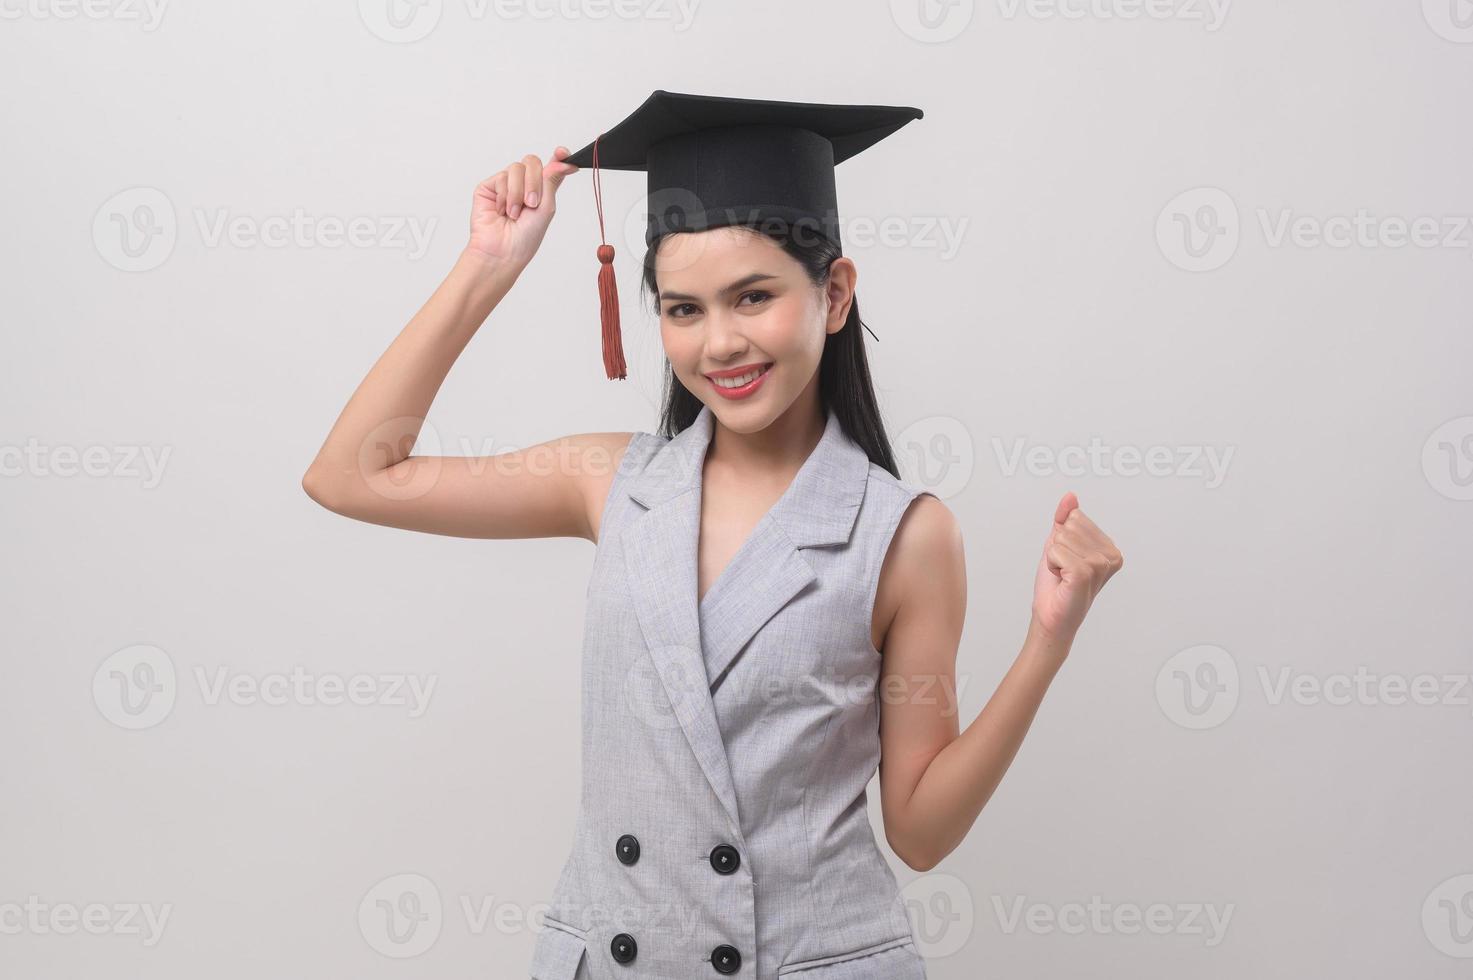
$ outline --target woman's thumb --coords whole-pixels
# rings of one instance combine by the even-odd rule
[[[544,166],[544,173],[547,197],[555,200],[557,191],[564,179],[569,175],[578,171],[578,167],[563,162],[564,158],[572,154],[565,146],[557,146],[553,153],[553,159]]]

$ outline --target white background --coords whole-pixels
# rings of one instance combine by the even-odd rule
[[[578,655],[591,546],[582,540],[461,541],[345,521],[310,502],[298,481],[353,387],[454,262],[475,183],[526,153],[581,147],[658,89],[744,97],[920,106],[926,116],[838,170],[881,406],[909,476],[942,492],[966,532],[971,607],[958,661],[964,725],[980,710],[1022,642],[1035,564],[1057,499],[1071,488],[1128,557],[1096,606],[1006,780],[963,845],[927,876],[898,863],[935,980],[1067,978],[1467,977],[1473,950],[1469,553],[1473,489],[1473,192],[1470,188],[1473,9],[1466,0],[1208,4],[1203,1],[754,3],[481,5],[477,2],[268,4],[0,1],[4,150],[0,420],[4,619],[0,722],[0,970],[7,977],[520,977],[572,836],[578,788]],[[636,290],[640,249],[615,236],[631,378],[608,383],[598,358],[596,220],[587,171],[569,180],[543,250],[453,370],[429,417],[440,452],[481,455],[578,431],[654,429],[662,361],[658,333]],[[249,686],[297,670],[347,686],[357,674],[434,682],[427,704],[265,703]],[[614,235],[641,203],[643,176],[609,172],[602,183]],[[426,913],[412,932],[386,934],[380,898]],[[371,229],[360,244],[329,245],[333,221]],[[1131,450],[1160,456],[1156,475],[1131,466]],[[866,223],[892,229],[890,241],[861,242]],[[1415,220],[1431,221],[1429,244],[1408,242]],[[268,243],[298,213],[308,231]],[[1432,704],[1396,695],[1428,683]],[[397,225],[429,229],[421,248]],[[152,936],[142,909],[169,918]]]

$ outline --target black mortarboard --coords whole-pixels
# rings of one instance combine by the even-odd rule
[[[625,377],[612,268],[613,249],[604,238],[599,170],[647,171],[646,245],[665,232],[702,230],[757,221],[777,221],[795,231],[809,229],[840,243],[834,165],[858,154],[924,113],[913,107],[803,103],[682,94],[656,90],[633,114],[563,161],[578,167],[592,166],[601,237],[599,278],[606,373],[610,379]]]

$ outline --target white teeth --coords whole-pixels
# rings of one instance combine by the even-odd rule
[[[712,378],[713,382],[720,387],[729,388],[733,388],[740,387],[750,382],[765,372],[766,368],[759,368],[741,376],[728,378]]]

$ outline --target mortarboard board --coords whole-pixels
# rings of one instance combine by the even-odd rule
[[[860,153],[924,113],[914,107],[804,103],[682,94],[657,90],[627,118],[563,161],[581,168],[591,166],[601,234],[599,279],[605,369],[610,380],[627,376],[619,332],[617,296],[612,269],[613,249],[605,240],[599,170],[647,171],[646,246],[663,234],[774,220],[793,230],[809,229],[840,243],[834,165]]]

